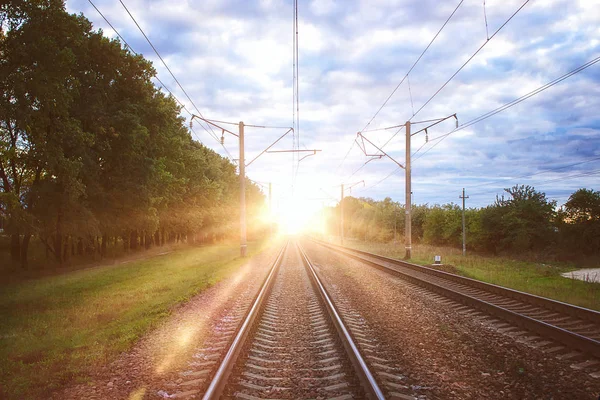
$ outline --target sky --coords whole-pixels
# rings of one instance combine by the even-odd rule
[[[262,184],[272,183],[274,208],[307,209],[336,204],[340,197],[340,185],[354,186],[344,194],[405,202],[405,172],[391,158],[369,159],[354,142],[358,131],[383,150],[399,164],[405,165],[405,129],[365,131],[404,124],[409,119],[413,133],[430,124],[416,122],[457,115],[459,127],[550,82],[600,56],[600,0],[493,0],[483,1],[327,0],[298,0],[298,14],[300,149],[317,149],[322,151],[301,161],[294,179],[292,153],[266,153],[246,169],[248,177]],[[561,205],[578,188],[600,189],[600,62],[487,119],[451,133],[457,124],[453,117],[428,129],[428,143],[424,131],[411,136],[413,204],[459,203],[462,187],[467,191],[467,207],[482,207],[492,203],[504,190],[517,184],[530,184]],[[202,1],[122,0],[200,111],[208,119],[291,128],[293,119],[293,0],[208,0]],[[91,0],[135,51],[153,62],[159,79],[190,111],[197,113],[118,0]],[[254,158],[287,129],[245,128],[246,160]],[[117,36],[87,0],[67,0],[68,12],[82,13],[110,38]],[[226,157],[220,144],[195,122],[193,137]],[[237,138],[226,134],[225,147],[236,160],[239,150]],[[404,81],[406,74],[456,8],[456,11]],[[291,133],[271,149],[276,150],[293,149]],[[442,88],[442,87],[483,44],[483,48]],[[401,84],[374,119],[375,114],[402,80]],[[368,154],[378,154],[377,148],[366,146]],[[237,125],[222,125],[236,132]],[[507,22],[525,1],[525,6]]]

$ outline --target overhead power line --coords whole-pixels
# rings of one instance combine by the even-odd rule
[[[560,181],[569,180],[575,178],[590,176],[600,174],[600,169],[595,169],[597,170],[593,170],[585,172],[579,172],[575,174],[571,175],[554,178],[535,182],[532,183],[538,186],[543,185],[548,183],[552,183]],[[471,196],[476,196],[490,193],[494,192],[498,192],[498,188],[494,189],[483,191],[481,191],[471,194]]]
[[[244,123],[244,126],[247,127],[261,128],[270,129],[289,129],[289,127],[285,126],[276,126],[258,125],[248,124]],[[239,122],[224,121],[220,120],[209,119],[205,119],[205,121],[206,121],[223,124],[239,126]]]
[[[553,168],[547,169],[534,173],[500,179],[468,187],[471,189],[484,186],[490,185],[496,183],[518,179],[526,178],[546,173],[551,172],[557,171],[563,169],[588,163],[595,161],[600,160],[600,157],[596,157],[591,159],[571,164]]]
[[[370,190],[371,189],[377,186],[395,174],[402,169],[402,168],[398,166],[391,172],[386,176],[379,181],[361,190],[362,191]]]
[[[361,131],[363,133],[381,111],[387,104],[392,97],[401,85],[408,77],[409,75],[439,35],[462,4],[464,0],[461,0],[447,19],[435,35],[431,40],[427,46],[415,61],[400,82],[394,89],[379,108],[377,111]]]
[[[503,29],[508,23],[530,0],[526,0],[495,32],[491,36],[487,36],[487,40],[458,68],[458,70],[426,101],[415,113],[413,108],[412,117],[408,120],[410,121],[421,111],[444,89],[458,74],[465,66],[471,62],[474,58],[487,44],[493,37]],[[395,137],[398,132],[397,132],[380,148],[383,148]],[[422,145],[413,155],[418,153],[425,145]],[[412,102],[412,94],[411,96],[411,104]]]
[[[564,177],[553,178],[549,180],[541,181],[534,184],[541,185],[547,183],[552,183],[558,181],[566,180],[579,177],[590,176],[595,175],[600,173],[600,169],[592,170],[593,171],[582,172]],[[514,179],[520,179],[540,174],[547,172],[551,172],[555,170],[562,169],[586,163],[595,161],[600,159],[600,157],[581,162],[572,164],[554,169],[546,170],[538,173],[520,176],[512,178],[507,178],[507,180]],[[386,176],[379,181],[374,184],[367,187],[360,191],[367,191],[377,186],[402,169],[398,167],[395,169]],[[494,190],[482,191],[470,194],[471,196],[475,196],[494,192],[499,190],[497,189],[492,189]],[[484,185],[472,186],[475,187],[479,187]]]
[[[119,1],[127,13],[133,21],[162,63],[194,108],[202,118],[204,118],[203,114],[198,108],[180,82],[166,63],[158,51],[132,14],[122,0]],[[234,159],[224,145],[220,140],[210,125],[209,124],[209,128],[212,133],[212,137],[220,144],[231,159]],[[202,127],[207,131],[206,128]]]
[[[429,142],[436,142],[424,152],[413,159],[413,163],[417,160],[425,155],[450,135],[493,116],[522,102],[540,93],[553,86],[578,73],[600,62],[600,56],[599,56],[574,69],[569,72],[522,96],[495,109],[479,116],[458,127],[447,133],[431,139],[429,139]],[[400,169],[398,168],[381,180],[367,189],[369,189],[378,185],[389,178]],[[570,165],[573,166],[597,160],[595,157],[594,159]],[[416,155],[424,146],[423,144],[413,155]],[[556,168],[561,169],[562,167]],[[519,177],[514,178],[518,179]]]
[[[361,132],[364,132],[387,104],[402,84],[408,77],[409,75],[431,46],[465,0],[461,0],[429,43],[412,65],[402,79],[393,90],[376,112],[367,123]],[[336,172],[343,165],[356,142],[353,141],[343,160],[336,169]],[[411,95],[411,103],[412,101],[412,93]]]
[[[299,40],[298,10],[298,0],[294,0],[293,11],[293,112],[294,126],[295,130],[293,136],[293,150],[300,150],[300,130],[299,107]],[[294,152],[292,159],[292,191],[294,190],[301,159],[298,152]]]
[[[469,64],[476,55],[505,27],[512,19],[530,0],[526,0],[496,31],[469,57],[449,79],[427,100],[413,115],[409,120],[411,120],[431,102],[448,84],[449,82],[453,80],[464,67]]]
[[[119,32],[96,6],[91,0],[88,1],[98,13],[111,28],[115,33],[123,42],[128,49],[135,55],[139,55],[138,54]],[[162,86],[185,111],[191,116],[193,115],[184,104],[177,97],[159,77],[156,74],[154,77]],[[219,139],[218,139],[214,133],[209,131],[202,125],[200,126],[212,137],[220,143]],[[192,127],[191,129],[192,133],[198,141],[202,142],[199,136]],[[226,148],[223,148],[230,159],[234,159],[233,158]]]
[[[561,76],[514,100],[471,120],[447,133],[436,137],[429,140],[429,142],[436,142],[418,157],[413,160],[413,162],[422,157],[426,154],[450,135],[456,132],[464,129],[493,116],[514,106],[540,93],[553,86],[578,73],[600,62],[600,56],[599,56]]]

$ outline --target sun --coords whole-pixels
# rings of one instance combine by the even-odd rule
[[[315,209],[314,205],[309,202],[293,198],[295,199],[289,199],[280,205],[278,220],[280,231],[285,234],[294,235],[308,231],[314,223],[314,219]]]

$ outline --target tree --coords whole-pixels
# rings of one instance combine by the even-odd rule
[[[526,185],[517,185],[504,191],[511,197],[497,197],[494,204],[482,209],[471,234],[476,240],[475,247],[493,253],[509,251],[518,253],[528,251],[541,251],[548,248],[556,239],[555,224],[556,214],[555,209],[556,201],[548,201],[544,193],[536,191],[533,187]]]
[[[161,244],[169,237],[180,241],[199,233],[221,237],[230,232],[238,214],[239,185],[234,165],[216,153],[193,141],[174,99],[166,96],[151,83],[155,72],[151,63],[123,48],[119,42],[104,37],[101,31],[93,31],[91,23],[82,15],[69,15],[61,0],[12,1],[0,5],[0,83],[3,89],[0,102],[0,216],[6,221],[5,228],[12,236],[11,252],[13,261],[25,266],[30,238],[35,234],[58,263],[65,263],[74,251],[105,254],[109,237],[120,237],[125,249]],[[258,187],[248,182],[247,202],[249,219],[255,217],[264,198]]]
[[[560,226],[560,230],[562,246],[565,252],[573,255],[582,254],[588,256],[600,254],[600,192],[589,189],[582,188],[573,193],[569,198],[560,214],[562,222]]]
[[[589,189],[582,188],[573,193],[565,204],[565,209],[568,220],[578,223],[582,223],[590,221],[600,221],[600,191],[596,191]]]
[[[426,218],[423,227],[423,237],[426,242],[436,245],[444,245],[459,246],[461,243],[461,234],[462,230],[461,219],[461,210],[459,206],[453,203],[440,206],[436,205],[426,212]]]

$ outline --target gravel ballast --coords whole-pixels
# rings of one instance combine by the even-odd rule
[[[600,379],[591,377],[588,372],[572,368],[576,361],[568,359],[557,359],[555,354],[533,348],[524,343],[536,336],[531,333],[500,329],[502,322],[444,299],[412,284],[363,263],[332,252],[312,242],[305,241],[304,246],[335,299],[350,306],[365,319],[376,334],[376,339],[395,351],[397,363],[403,366],[402,373],[421,386],[421,393],[429,398],[452,399],[597,399],[600,392]]]

